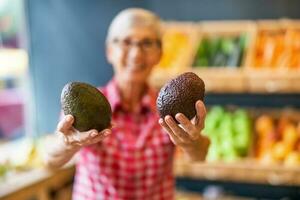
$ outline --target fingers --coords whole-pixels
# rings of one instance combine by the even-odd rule
[[[111,134],[111,130],[110,129],[106,129],[100,132],[96,132],[98,131],[92,133],[88,139],[87,142],[88,140],[88,145],[97,143],[101,141],[105,138]]]
[[[173,132],[172,131],[162,118],[159,119],[159,124],[164,128],[166,132],[173,134]]]
[[[201,131],[204,127],[204,125],[206,114],[206,109],[204,103],[202,101],[198,100],[196,103],[196,109],[197,113],[194,123]]]
[[[173,132],[162,118],[160,118],[159,121],[159,123],[168,134],[170,137],[170,138],[175,145],[177,145],[181,143],[181,141],[179,139]]]
[[[98,131],[94,129],[84,132],[79,132],[79,137],[77,139],[80,143],[84,144],[88,142],[90,140],[94,138],[99,135]]]
[[[183,142],[186,143],[186,142],[190,142],[191,140],[191,139],[188,133],[186,133],[183,129],[178,126],[178,125],[171,116],[169,116],[169,115],[165,117],[165,121],[166,123],[174,134],[176,136]]]
[[[57,130],[65,134],[67,134],[72,127],[72,125],[74,121],[74,117],[71,115],[67,115],[58,123]]]
[[[195,126],[186,116],[181,113],[177,113],[175,117],[178,122],[180,123],[183,128],[192,138],[192,139],[196,139],[199,135],[199,132]]]
[[[97,143],[101,141],[112,133],[110,129],[106,129],[100,132],[94,129],[93,129],[85,132],[77,132],[71,135],[66,135],[65,140],[66,140],[65,142],[70,145],[85,146]]]
[[[94,130],[92,130],[85,132],[81,132],[80,135],[79,142],[83,144],[81,145],[88,145],[98,142],[103,139],[111,133],[111,131],[110,129],[106,129],[100,132],[97,132],[99,131],[92,129]]]

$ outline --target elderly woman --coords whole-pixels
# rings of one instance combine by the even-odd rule
[[[179,126],[171,116],[167,116],[163,119],[159,119],[155,104],[157,93],[147,84],[147,80],[153,68],[160,60],[162,53],[162,49],[159,18],[151,12],[141,9],[126,9],[118,14],[111,23],[107,37],[107,59],[112,64],[115,73],[113,79],[101,90],[108,99],[112,107],[113,114],[112,119],[113,127],[100,132],[93,130],[80,133],[71,126],[75,119],[69,115],[65,116],[58,124],[56,134],[57,142],[49,149],[46,161],[47,165],[52,168],[57,168],[62,166],[72,158],[75,153],[79,153],[79,157],[76,167],[76,173],[73,194],[73,199],[131,199],[148,200],[159,199],[174,199],[174,177],[172,171],[174,145],[180,147],[190,160],[204,160],[210,141],[200,133],[203,128],[206,111],[202,101],[196,102],[197,117],[190,121],[180,112],[176,116]]]

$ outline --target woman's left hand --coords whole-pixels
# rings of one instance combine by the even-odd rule
[[[175,117],[180,124],[177,124],[175,120],[170,115],[166,115],[164,119],[160,118],[159,123],[169,135],[172,142],[176,145],[180,147],[188,156],[192,160],[204,160],[206,156],[210,142],[208,138],[200,133],[204,127],[206,112],[205,106],[203,102],[199,100],[195,105],[197,113],[195,117],[190,121],[185,115],[181,113],[177,113]]]

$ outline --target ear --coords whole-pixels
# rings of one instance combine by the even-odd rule
[[[112,47],[108,44],[106,46],[106,56],[107,60],[111,65],[113,61],[112,58],[113,52],[111,51],[113,51]]]

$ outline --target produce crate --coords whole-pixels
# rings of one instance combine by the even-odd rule
[[[299,93],[300,91],[300,72],[292,72],[284,70],[269,70],[265,69],[267,70],[247,70],[246,75],[247,73],[246,81],[247,87],[249,92],[262,93]]]
[[[254,119],[253,114],[246,109],[233,106],[228,106],[224,107],[218,106],[207,107],[208,111],[206,117],[204,130],[202,130],[202,134],[206,135],[210,140],[210,145],[208,153],[206,159],[207,162],[224,162],[229,163],[242,161],[246,158],[250,158],[254,156],[254,136],[252,126]],[[185,154],[178,148],[176,152],[177,157],[185,156]]]
[[[254,143],[253,150],[255,151],[253,155],[258,162],[264,165],[281,165],[287,167],[300,167],[300,114],[299,110],[292,109],[285,108],[287,109],[280,110],[274,109],[270,110],[270,109],[265,110],[263,109],[255,111],[254,132]]]
[[[252,120],[254,120],[252,124],[252,143],[248,152],[248,156],[230,162],[226,162],[221,160],[212,162],[211,161],[191,163],[184,159],[182,152],[177,151],[177,154],[175,164],[175,174],[180,177],[190,177],[211,180],[219,180],[239,182],[254,183],[277,185],[300,186],[300,149],[298,149],[294,146],[294,150],[287,152],[284,148],[278,147],[280,148],[275,147],[277,143],[273,143],[273,147],[269,146],[267,150],[275,149],[274,155],[277,160],[272,160],[267,156],[262,159],[256,156],[258,140],[258,128],[262,129],[268,127],[268,119],[260,119],[260,126],[255,123],[259,116],[265,118],[266,114],[274,120],[282,119],[280,127],[275,127],[284,130],[286,130],[283,137],[286,137],[287,142],[296,144],[300,142],[300,111],[292,108],[277,109],[261,108],[248,108],[247,110]],[[289,122],[294,122],[294,128],[291,129]],[[235,107],[228,107],[227,110],[235,110]],[[297,128],[298,134],[293,133],[291,132]],[[277,142],[282,142],[282,140],[277,138]],[[278,157],[283,156],[287,156],[283,159]],[[292,151],[297,151],[296,155]],[[275,138],[270,138],[271,140]]]
[[[243,162],[235,163],[227,163],[221,162],[217,163],[197,162],[192,163],[181,159],[175,159],[174,170],[176,177],[189,177],[195,179],[215,180],[220,181],[241,182],[245,183],[262,184],[274,185],[295,186],[300,186],[300,171],[299,167],[285,167],[276,165],[268,166],[264,165],[260,165],[251,160],[244,160]]]
[[[256,29],[255,23],[251,21],[245,20],[243,21],[211,21],[203,22],[199,23],[200,30],[199,33],[200,40],[198,46],[203,42],[205,38],[211,39],[220,37],[220,38],[224,37],[223,41],[220,42],[220,44],[215,44],[222,47],[218,50],[223,50],[223,51],[227,50],[231,53],[233,46],[225,40],[228,37],[238,37],[242,35],[245,35],[244,47],[241,47],[243,51],[240,60],[240,65],[236,66],[237,67],[242,67],[246,65],[249,59],[248,51],[252,48],[255,39]],[[207,66],[203,65],[202,67],[215,67],[216,62],[213,62]],[[219,67],[235,67],[226,64],[222,65],[217,66]],[[200,66],[195,65],[196,68]],[[193,55],[196,56],[197,52]],[[225,51],[220,53],[226,53]],[[194,60],[196,59],[194,56]]]
[[[224,107],[218,106],[208,107],[208,112],[206,116],[205,125],[205,129],[201,132],[208,136],[211,142],[209,151],[206,158],[208,163],[209,162],[221,161],[226,162],[237,162],[246,158],[253,156],[254,142],[253,125],[254,118],[251,112],[247,109],[234,106],[228,106]]]
[[[255,41],[254,46],[251,50],[249,61],[251,61],[247,65],[248,67],[256,69],[266,69],[280,70],[284,69],[291,70],[300,69],[300,61],[297,56],[299,53],[300,28],[300,24],[298,20],[292,20],[282,19],[280,20],[257,20],[257,36]],[[297,59],[297,63],[290,61]]]
[[[246,79],[244,71],[240,69],[228,68],[223,67],[221,68],[190,68],[192,72],[196,73],[198,76],[202,78],[205,83],[205,88],[206,92],[225,93],[236,93],[245,92],[247,91],[246,84]]]
[[[245,48],[239,47],[243,49],[243,53],[239,54],[240,64],[239,66],[197,66],[195,62],[198,52],[198,47],[193,55],[193,65],[194,65],[191,69],[201,77],[203,78],[206,84],[207,91],[216,92],[246,92],[246,83],[245,76],[243,70],[245,66],[249,61],[249,51],[252,47],[256,32],[255,24],[250,21],[212,21],[206,22],[199,23],[199,38],[198,46],[203,42],[205,38],[224,37],[241,37],[243,34],[247,39]]]
[[[159,88],[169,80],[186,71],[193,71],[203,79],[206,84],[206,92],[225,93],[300,93],[300,69],[284,67],[272,68],[264,66],[259,66],[255,67],[256,43],[258,39],[257,34],[261,31],[268,31],[281,32],[284,30],[300,29],[300,20],[284,20],[260,20],[256,22],[252,21],[208,21],[199,23],[181,22],[165,22],[163,26],[163,31],[172,30],[185,32],[190,38],[188,47],[175,59],[171,59],[173,64],[167,67],[158,66],[154,68],[150,81],[153,86]],[[241,61],[240,67],[217,66],[194,66],[198,51],[199,44],[207,37],[222,36],[236,36],[243,33],[247,34],[248,38],[248,44],[245,49]],[[295,40],[294,43],[300,40]]]
[[[295,93],[300,92],[300,68],[293,68],[286,65],[286,59],[289,58],[289,54],[290,48],[286,47],[286,45],[290,45],[300,40],[292,40],[286,31],[297,29],[300,31],[300,25],[299,21],[293,20],[259,20],[257,23],[257,35],[254,47],[249,53],[249,58],[245,70],[247,75],[246,79],[249,92],[268,93]],[[267,55],[264,50],[265,45],[269,52],[273,48],[275,52],[268,53],[271,55]],[[260,34],[269,34],[272,36],[260,36]],[[259,55],[263,58],[258,57]],[[275,42],[275,38],[277,38]]]
[[[158,87],[162,86],[166,81],[174,77],[187,70],[191,63],[191,58],[195,50],[198,38],[197,37],[197,30],[194,23],[186,22],[165,22],[162,24],[163,44],[163,54],[160,62],[154,68],[152,74],[150,78],[150,82],[153,86]]]

